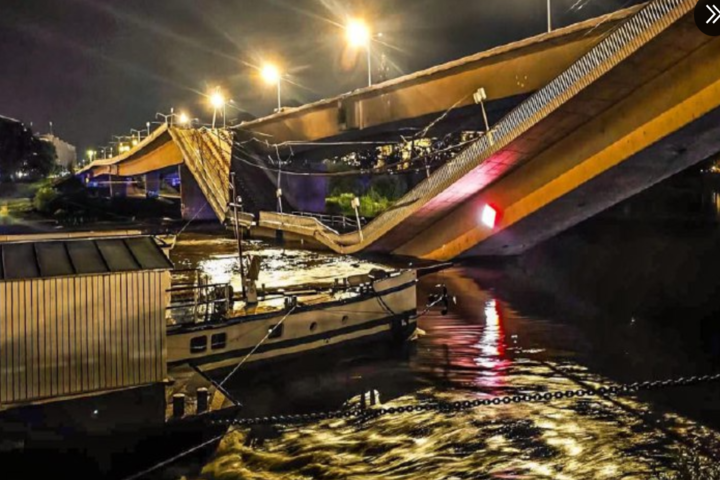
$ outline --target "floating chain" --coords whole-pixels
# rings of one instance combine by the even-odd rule
[[[363,409],[358,408],[310,413],[249,418],[213,420],[212,425],[225,425],[246,426],[262,424],[275,424],[304,423],[320,420],[332,419],[373,418],[389,415],[435,411],[441,413],[451,413],[468,410],[483,406],[546,402],[554,400],[600,396],[617,396],[634,393],[640,391],[647,391],[680,386],[687,386],[720,381],[720,374],[684,377],[672,379],[639,382],[617,386],[568,390],[552,392],[503,396],[490,399],[479,399],[453,402],[427,403],[405,406],[386,408],[382,407]]]

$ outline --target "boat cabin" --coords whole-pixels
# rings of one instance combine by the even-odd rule
[[[0,409],[39,401],[98,393],[161,382],[166,379],[166,291],[170,285],[171,263],[152,237],[109,238],[101,237],[28,240],[0,242]]]

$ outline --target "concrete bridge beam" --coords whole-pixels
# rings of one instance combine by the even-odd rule
[[[690,166],[711,156],[720,150],[720,81],[716,67],[720,59],[720,40],[712,40],[683,59],[639,88],[600,114],[589,118],[583,126],[550,145],[529,161],[471,198],[426,230],[426,235],[413,239],[396,249],[394,253],[444,261],[462,255],[510,255],[523,252],[540,242]],[[480,217],[484,205],[491,205],[499,211],[498,223],[493,230],[482,224]],[[573,105],[577,111],[583,110],[583,103]],[[622,75],[633,75],[633,70],[628,69]],[[593,102],[594,98],[584,98],[584,102]],[[666,48],[664,56],[673,54]],[[561,115],[554,121],[563,122]],[[596,89],[596,96],[604,92]]]

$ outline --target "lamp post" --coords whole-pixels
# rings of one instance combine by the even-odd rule
[[[131,136],[133,136],[133,145],[135,145],[142,140],[142,133],[144,133],[140,130],[135,129],[131,129]]]
[[[226,102],[224,97],[220,91],[217,88],[210,96],[210,103],[213,108],[213,115],[212,128],[215,129],[216,119],[218,111],[222,109],[223,122],[223,126],[225,129],[226,123],[225,108]]]
[[[359,214],[359,210],[361,203],[359,198],[355,197],[351,202],[351,207],[354,209],[355,213],[358,230],[359,237],[361,242],[364,241],[361,222]]]
[[[552,31],[552,17],[551,4],[551,0],[547,0],[547,31],[550,32]]]
[[[366,49],[367,57],[368,86],[372,86],[372,75],[371,52],[371,48],[372,36],[371,31],[367,24],[360,20],[353,20],[346,26],[346,35],[348,43],[352,46],[358,48],[362,47]]]
[[[279,112],[282,107],[281,94],[281,90],[282,76],[279,69],[275,65],[267,64],[263,66],[261,71],[261,75],[263,79],[267,84],[272,85],[276,85],[277,89],[277,111]]]
[[[150,124],[151,126],[150,122],[146,122],[147,134],[149,137],[150,135]]]
[[[486,129],[486,133],[490,146],[494,145],[494,137],[491,128],[490,128],[486,110],[485,107],[484,102],[487,98],[486,92],[484,88],[479,88],[473,96],[475,103],[480,105],[482,110],[483,119],[485,124]]]

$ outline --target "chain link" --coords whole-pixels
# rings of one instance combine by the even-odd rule
[[[451,413],[469,410],[483,406],[494,406],[524,403],[535,403],[566,399],[600,396],[616,396],[671,387],[695,385],[705,383],[720,381],[720,374],[716,374],[661,380],[638,382],[616,386],[569,390],[530,394],[522,394],[482,399],[437,403],[420,403],[412,405],[386,408],[382,407],[359,408],[299,414],[270,416],[263,417],[213,420],[212,425],[224,425],[247,426],[262,424],[279,424],[306,423],[318,420],[337,419],[366,419],[399,414],[428,412]]]

